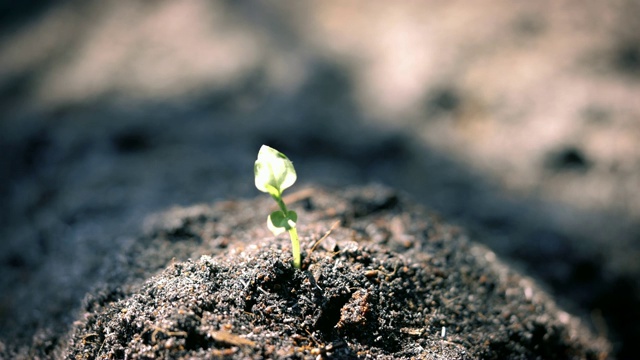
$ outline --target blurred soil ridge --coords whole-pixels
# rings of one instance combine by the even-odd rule
[[[141,219],[167,207],[255,195],[250,173],[256,150],[263,142],[275,146],[295,160],[302,181],[338,186],[379,181],[408,192],[413,198],[469,229],[473,238],[543,282],[557,299],[599,332],[613,338],[617,358],[634,358],[635,340],[640,337],[640,172],[639,37],[638,2],[621,0],[585,3],[547,1],[528,3],[497,0],[482,4],[426,2],[388,5],[363,1],[329,1],[320,3],[204,2],[104,3],[100,1],[8,4],[13,21],[3,22],[0,43],[0,152],[9,155],[0,157],[0,342],[36,343],[75,320],[71,312],[136,238]]]

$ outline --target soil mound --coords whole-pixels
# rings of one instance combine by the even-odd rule
[[[383,187],[371,186],[337,191],[312,188],[296,192],[284,200],[297,211],[304,259],[301,271],[292,267],[289,239],[282,235],[275,240],[265,226],[273,201],[265,196],[252,201],[227,202],[173,209],[148,220],[145,233],[109,273],[108,279],[85,300],[84,312],[79,314],[71,332],[57,349],[32,349],[30,355],[53,355],[72,359],[229,358],[408,358],[439,359],[606,359],[610,346],[605,339],[595,337],[579,320],[560,309],[533,281],[502,264],[490,250],[472,242],[455,227],[447,225],[393,191]]]

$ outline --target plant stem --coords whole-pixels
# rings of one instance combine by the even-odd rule
[[[301,256],[300,245],[298,236],[297,231],[295,227],[290,227],[287,223],[286,228],[289,233],[291,239],[292,245],[293,260],[293,264],[295,268],[300,269],[301,267]],[[282,196],[277,196],[271,195],[277,203],[280,209],[287,218],[288,215],[288,210],[281,197]]]
[[[300,245],[296,228],[294,227],[288,229],[289,234],[291,238],[292,246],[293,260],[293,264],[295,268],[300,269],[301,267],[301,258]]]
[[[286,216],[288,211],[287,208],[282,199],[281,196],[273,196],[272,194],[272,197],[277,203],[280,209],[285,215]]]

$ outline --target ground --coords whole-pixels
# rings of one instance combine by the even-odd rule
[[[100,2],[26,2],[2,4],[0,49],[0,349],[45,348],[71,328],[83,300],[110,277],[116,265],[138,241],[146,220],[172,207],[252,198],[259,194],[252,184],[252,165],[260,145],[269,144],[288,154],[298,168],[300,186],[316,184],[337,189],[374,182],[389,185],[463,229],[474,242],[482,243],[513,268],[532,277],[559,303],[596,333],[612,340],[614,358],[635,358],[640,325],[640,191],[640,104],[636,100],[640,85],[640,26],[637,1],[534,3],[492,0],[481,3],[424,1],[390,5],[363,1],[328,1],[311,4],[251,2],[160,2],[129,4]],[[169,265],[158,253],[157,270]]]
[[[270,199],[202,205],[171,210],[151,220],[147,231],[129,251],[132,255],[120,262],[108,281],[86,298],[71,332],[53,349],[34,348],[30,354],[80,359],[109,358],[307,358],[328,357],[332,358],[515,359],[549,358],[606,359],[610,346],[604,338],[596,339],[578,319],[561,310],[530,278],[523,277],[501,263],[493,252],[469,241],[459,229],[442,223],[387,188],[373,186],[342,191],[307,188],[287,198],[300,214],[299,228],[304,256],[302,269],[293,268],[288,238],[273,239],[266,227],[265,218],[273,206]],[[158,270],[158,261],[169,265]]]

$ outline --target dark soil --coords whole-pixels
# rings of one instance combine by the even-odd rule
[[[594,337],[577,319],[562,310],[534,282],[501,263],[493,252],[470,241],[459,229],[445,224],[390,190],[376,185],[339,191],[310,188],[294,193],[286,199],[300,215],[299,228],[303,251],[303,269],[292,268],[289,239],[271,237],[264,222],[273,204],[266,195],[254,201],[225,202],[174,209],[150,219],[143,234],[108,271],[108,279],[87,297],[70,333],[62,339],[46,339],[20,356],[82,359],[223,358],[408,358],[441,359],[606,359],[610,347],[605,339]]]

